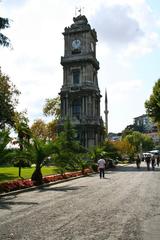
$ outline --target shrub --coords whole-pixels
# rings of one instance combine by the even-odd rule
[[[13,191],[30,187],[35,186],[36,186],[36,182],[35,182],[30,179],[25,179],[27,180],[16,180],[8,182],[1,183],[0,186],[0,193],[8,192]],[[80,176],[82,175],[82,173],[81,171],[77,171],[75,172],[67,172],[62,175],[63,174],[59,174],[47,176],[43,177],[43,183],[47,183],[57,181],[68,178]],[[84,175],[85,175],[92,172],[92,170],[88,168],[84,170]]]
[[[94,172],[98,172],[98,165],[95,163],[94,162],[91,166],[91,167]]]

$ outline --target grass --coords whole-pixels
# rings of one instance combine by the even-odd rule
[[[8,181],[18,179],[22,179],[18,177],[19,169],[18,167],[0,167],[0,182]],[[30,179],[35,168],[36,167],[32,167],[30,168],[22,168],[21,170],[21,174],[22,178],[26,179]],[[42,172],[43,176],[48,175],[56,174],[57,172],[57,168],[52,166],[48,167],[44,167],[46,166],[42,167]]]

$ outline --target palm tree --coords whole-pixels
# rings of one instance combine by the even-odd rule
[[[31,179],[37,183],[35,184],[39,184],[38,185],[43,183],[42,176],[41,168],[45,165],[49,158],[53,153],[57,151],[55,146],[53,142],[54,141],[48,141],[40,139],[33,139],[33,141],[27,148],[27,152],[26,152],[28,157],[29,157],[32,162],[36,164],[35,170],[32,175]]]

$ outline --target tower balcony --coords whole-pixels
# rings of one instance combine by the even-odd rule
[[[64,92],[73,93],[77,93],[75,94],[80,93],[82,96],[82,94],[90,92],[95,92],[99,93],[99,87],[93,83],[88,81],[84,82],[80,84],[76,85],[71,84],[73,85],[63,85],[61,89],[61,94],[62,92],[66,93]]]
[[[70,120],[74,127],[75,126],[79,125],[82,126],[101,126],[103,125],[103,121],[101,117],[83,116],[84,117],[80,116],[73,116],[68,118],[70,119]],[[64,119],[63,117],[59,120],[59,124],[62,125],[63,125],[66,119],[66,116]]]
[[[64,57],[61,57],[61,65],[64,66],[71,64],[73,65],[74,64],[83,63],[90,62],[98,71],[99,69],[99,63],[95,57],[91,54],[84,54],[86,55],[82,54],[84,55],[76,55]]]

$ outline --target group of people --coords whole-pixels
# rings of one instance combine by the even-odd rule
[[[152,170],[156,170],[155,169],[156,164],[158,167],[160,163],[160,157],[158,154],[155,158],[155,155],[151,154],[147,154],[144,158],[145,163],[146,161],[147,166],[147,170],[150,170],[152,167]],[[139,154],[136,159],[136,162],[137,168],[140,168],[141,160],[139,156]]]
[[[152,170],[156,170],[155,169],[156,164],[158,167],[160,164],[160,155],[154,156],[156,155],[151,154],[147,154],[144,158],[143,160],[146,162],[147,166],[147,170],[150,170],[152,167]],[[106,163],[105,159],[101,158],[100,158],[97,163],[98,163],[98,167],[99,173],[100,178],[105,178],[105,173]],[[140,168],[141,160],[140,156],[138,155],[136,159],[136,162],[137,168]]]

